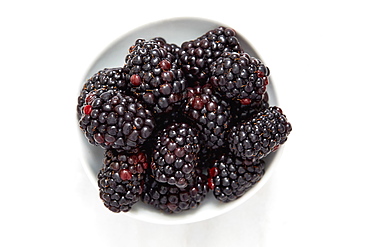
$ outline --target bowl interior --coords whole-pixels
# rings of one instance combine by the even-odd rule
[[[192,18],[175,18],[160,21],[149,24],[128,32],[111,45],[101,54],[91,66],[86,75],[85,79],[81,85],[96,72],[104,68],[118,67],[123,66],[129,47],[135,43],[136,39],[141,38],[150,39],[156,37],[164,37],[168,43],[174,43],[178,45],[185,41],[194,39],[200,36],[209,30],[222,26],[227,26],[225,24],[206,19]],[[216,200],[211,194],[207,196],[205,200],[197,209],[170,215],[157,210],[139,201],[128,213],[124,213],[124,215],[148,222],[162,224],[182,224],[196,222],[212,218],[227,212],[242,204],[258,191],[268,179],[271,175],[273,164],[277,161],[283,150],[281,148],[276,152],[271,154],[264,159],[266,164],[266,172],[262,179],[243,196],[235,201],[227,203],[222,203]],[[80,148],[79,152],[81,162],[89,178],[98,191],[97,179],[97,175],[102,166],[102,160],[104,156],[104,151],[99,147],[92,146],[88,143],[79,128],[77,132]],[[244,50],[252,56],[261,58],[243,36],[238,32],[238,38]],[[270,77],[268,89],[270,105],[277,105],[277,98],[273,86],[273,82]]]

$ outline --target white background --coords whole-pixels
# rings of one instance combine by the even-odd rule
[[[0,186],[1,190],[0,218],[2,246],[266,246],[370,246],[370,201],[370,163],[368,159],[369,139],[368,78],[370,49],[368,6],[365,1],[354,0],[350,1],[238,1],[238,5],[231,1],[164,1],[2,1],[0,5],[0,61],[1,65],[0,134],[2,145]],[[78,159],[75,132],[76,127],[75,114],[76,96],[87,69],[106,47],[130,30],[159,19],[186,17],[203,17],[227,24],[248,39],[270,69],[281,107],[294,127],[285,147],[284,153],[271,178],[260,191],[245,203],[233,211],[203,222],[177,226],[164,226],[139,221],[121,214],[113,214],[103,207],[95,189],[88,179]]]

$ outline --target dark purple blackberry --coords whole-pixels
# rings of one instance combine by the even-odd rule
[[[150,110],[147,110],[144,105],[132,96],[125,95],[117,91],[104,89],[99,89],[86,96],[91,98],[91,102],[84,104],[81,108],[82,115],[79,121],[80,128],[84,133],[86,137],[91,144],[98,145],[106,149],[111,148],[132,151],[141,146],[150,136],[155,126],[153,116]]]
[[[216,199],[224,202],[228,202],[233,201],[239,198],[243,195],[264,176],[264,160],[257,160],[253,161],[249,160],[243,160],[237,157],[230,153],[225,154],[221,155],[221,157],[215,161],[212,167],[209,172],[209,179],[208,184],[211,190],[213,188],[213,193]]]
[[[237,156],[246,159],[260,159],[266,156],[271,152],[276,150],[280,145],[284,144],[292,129],[292,127],[280,108],[273,106],[259,113],[249,121],[244,121],[233,127],[230,131],[228,138],[230,150]]]
[[[149,152],[147,153],[152,153],[155,148],[157,142],[157,138],[164,129],[170,125],[180,122],[183,123],[187,123],[188,119],[184,117],[182,113],[182,109],[179,109],[177,106],[176,110],[173,110],[165,113],[159,114],[154,114],[154,117],[155,127],[151,135],[147,141],[145,143],[143,147]]]
[[[148,167],[147,158],[145,154],[141,152],[134,154],[129,154],[122,152],[118,152],[115,150],[107,150],[103,162],[103,166],[98,175],[98,182],[100,197],[103,201],[105,206],[110,210],[117,213],[120,212],[128,212],[134,204],[139,201],[143,190],[145,176],[144,175]]]
[[[178,68],[176,60],[176,55],[170,51],[175,48],[169,44],[163,45],[161,41],[157,40],[148,40],[138,39],[133,47],[130,48],[130,53],[127,55],[124,70],[127,75],[131,90],[136,94],[147,104],[151,107],[154,113],[161,113],[171,111],[175,105],[179,105],[184,96],[187,84],[182,70]]]
[[[108,89],[121,90],[122,92],[126,92],[128,87],[125,74],[123,72],[122,68],[106,68],[101,70],[96,73],[90,78],[85,82],[78,98],[77,111],[77,116],[79,120],[82,114],[80,110],[82,105],[91,103],[92,98],[87,97],[88,95],[92,96],[91,92],[93,92],[99,89],[103,89],[104,88]]]
[[[227,143],[226,138],[227,131],[229,127],[231,119],[230,107],[229,103],[223,100],[218,94],[214,92],[209,84],[202,86],[203,87],[198,86],[188,89],[187,97],[185,101],[184,110],[185,115],[198,127],[199,131],[200,140],[205,149],[209,149],[213,150],[222,147]]]
[[[185,74],[189,80],[196,80],[201,84],[207,81],[209,74],[209,66],[224,52],[242,52],[242,49],[236,36],[236,33],[234,29],[223,27],[219,27],[209,31],[195,40],[187,41],[182,44],[179,53],[179,63]]]
[[[198,135],[198,131],[185,123],[174,123],[162,131],[158,134],[152,157],[153,159],[151,165],[152,173],[157,181],[163,183],[169,183],[170,185],[174,185],[180,188],[186,187],[192,178],[195,169],[198,164],[198,153],[200,150]]]
[[[166,183],[161,183],[155,180],[153,176],[147,176],[146,181],[144,185],[144,191],[141,197],[143,202],[154,207],[159,210],[169,213],[180,213],[184,211],[193,209],[197,208],[204,199],[208,193],[207,178],[201,174],[194,174],[194,178],[190,184],[184,188],[178,188],[177,186]]]
[[[254,102],[260,102],[262,100],[267,88],[269,71],[267,67],[259,60],[250,56],[246,53],[235,53],[225,52],[210,67],[210,82],[214,87],[218,91],[227,98],[236,101],[240,101],[240,104],[244,105],[248,105]]]

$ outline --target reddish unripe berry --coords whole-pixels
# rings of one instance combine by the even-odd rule
[[[257,72],[257,76],[261,78],[265,76],[264,72],[263,72],[259,70]]]
[[[120,170],[119,175],[122,180],[127,181],[125,180],[130,180],[132,178],[132,174],[129,170],[125,169],[121,169],[123,170]]]
[[[162,70],[169,70],[171,68],[171,64],[168,60],[164,59],[166,60],[162,60],[159,64]]]
[[[90,114],[92,110],[92,106],[90,105],[86,105],[83,109],[84,114],[89,115]]]
[[[247,105],[251,104],[251,100],[247,98],[243,98],[245,99],[241,99],[240,102],[242,105]]]
[[[214,190],[215,186],[215,185],[212,178],[208,178],[207,184],[210,190]]]
[[[134,74],[130,77],[130,80],[131,84],[135,86],[139,86],[141,83],[141,77],[139,75],[135,74]]]
[[[217,167],[213,167],[209,169],[209,174],[211,178],[212,178],[218,175],[219,173],[219,171]]]

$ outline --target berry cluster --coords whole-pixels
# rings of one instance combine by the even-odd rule
[[[128,212],[139,200],[167,213],[178,213],[191,209],[197,208],[211,191],[216,199],[225,203],[238,199],[263,177],[265,169],[264,157],[275,151],[285,142],[292,129],[291,125],[279,107],[269,105],[268,88],[270,70],[259,60],[246,53],[239,43],[235,30],[224,27],[218,27],[193,40],[183,42],[180,46],[167,43],[163,37],[155,37],[149,40],[139,39],[128,49],[129,52],[122,67],[102,69],[85,82],[78,98],[77,113],[80,128],[90,144],[102,147],[105,151],[102,168],[98,175],[98,182],[100,197],[107,208],[114,212]]]

